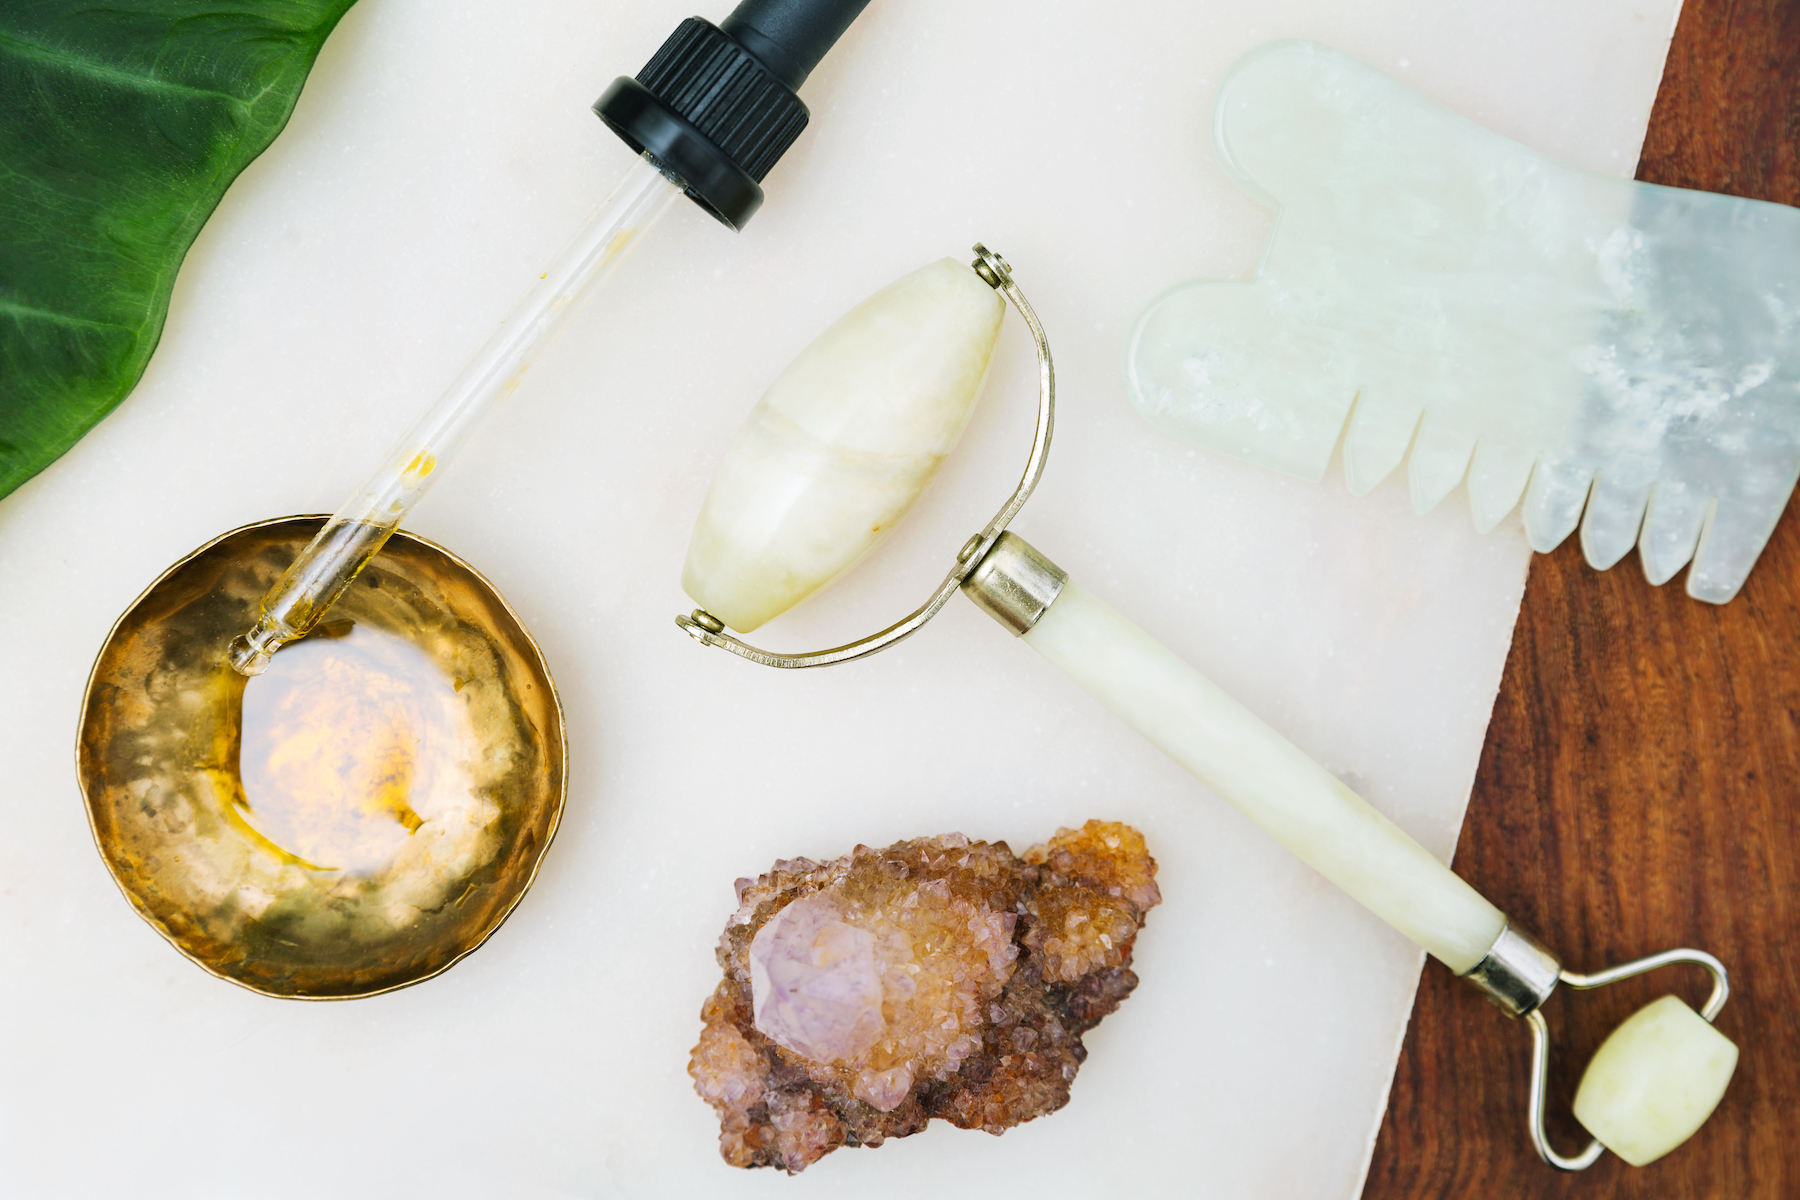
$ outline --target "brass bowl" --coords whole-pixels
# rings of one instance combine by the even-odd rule
[[[76,761],[96,846],[128,900],[177,950],[210,973],[271,997],[324,1000],[371,996],[432,978],[478,947],[506,918],[530,885],[557,827],[566,791],[566,744],[561,709],[541,652],[497,591],[467,563],[424,539],[399,531],[332,609],[321,631],[279,653],[269,674],[248,684],[222,663],[227,642],[252,624],[261,598],[325,520],[294,516],[245,526],[211,541],[170,568],[117,620],[97,658],[84,697]],[[387,738],[373,759],[294,752],[338,737],[349,718]],[[264,681],[280,674],[309,663],[316,679],[376,681],[360,702],[354,688]],[[383,719],[403,710],[435,721],[423,734]],[[247,784],[287,787],[276,805]],[[352,646],[377,664],[360,675]],[[384,673],[383,661],[404,667],[398,685]]]

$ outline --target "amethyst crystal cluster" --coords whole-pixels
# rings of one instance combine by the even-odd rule
[[[1130,967],[1133,945],[1148,909],[1160,902],[1153,861],[1136,829],[1092,820],[1016,857],[1005,843],[972,842],[959,834],[911,840],[878,851],[862,845],[836,861],[781,860],[768,875],[737,883],[740,903],[719,943],[724,979],[702,1008],[705,1029],[689,1063],[697,1091],[720,1113],[723,1158],[736,1166],[778,1166],[794,1174],[839,1146],[871,1145],[921,1131],[932,1117],[994,1133],[1062,1107],[1085,1052],[1080,1037],[1119,1005],[1138,982]]]

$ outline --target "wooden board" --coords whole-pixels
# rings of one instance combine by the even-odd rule
[[[1529,1036],[1434,964],[1426,969],[1366,1185],[1365,1200],[1417,1197],[1789,1197],[1800,1191],[1800,1141],[1788,1125],[1800,1098],[1800,975],[1789,939],[1796,928],[1796,863],[1800,842],[1800,521],[1791,505],[1739,599],[1719,609],[1688,599],[1678,582],[1652,589],[1631,560],[1604,574],[1587,568],[1574,541],[1534,563],[1455,862],[1459,872],[1585,971],[1677,944],[1712,950],[1727,963],[1735,991],[1718,1024],[1744,1051],[1736,1078],[1712,1121],[1686,1146],[1641,1171],[1608,1156],[1586,1173],[1565,1177],[1536,1160],[1524,1132]],[[1800,205],[1800,4],[1790,0],[1686,0],[1649,129],[1639,179]],[[1582,1065],[1617,1020],[1671,987],[1698,1004],[1705,981],[1676,969],[1598,993],[1554,996],[1545,1010],[1558,1040],[1551,1092],[1551,1135],[1565,1154],[1586,1142],[1567,1110]]]

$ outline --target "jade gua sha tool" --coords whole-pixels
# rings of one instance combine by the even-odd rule
[[[1476,529],[1487,533],[1519,503],[1532,549],[1547,554],[1578,527],[1588,563],[1606,570],[1637,546],[1647,579],[1660,586],[1691,560],[1687,593],[1720,604],[1737,594],[1800,476],[1800,211],[1776,204],[1637,183],[1565,167],[1441,108],[1361,62],[1313,42],[1277,42],[1244,55],[1221,84],[1213,110],[1213,148],[1235,185],[1278,215],[1253,281],[1201,280],[1175,287],[1145,310],[1129,339],[1124,372],[1135,407],[1153,424],[1187,441],[1316,482],[1341,439],[1348,490],[1365,495],[1406,458],[1413,503],[1423,514],[1465,478]]]
[[[678,195],[685,193],[725,225],[740,229],[762,203],[761,180],[809,121],[796,91],[868,0],[744,0],[719,27],[697,17],[683,22],[636,77],[616,79],[593,108],[640,157],[448,387],[333,517],[267,521],[223,535],[170,568],[117,622],[98,655],[84,698],[77,763],[95,841],[127,900],[178,950],[207,971],[267,995],[318,1000],[366,996],[413,984],[447,969],[493,933],[530,885],[559,820],[568,775],[560,705],[541,652],[504,601],[467,562],[397,528],[486,413],[495,409]]]
[[[1586,976],[1563,968],[1552,953],[1325,769],[1005,528],[1028,499],[1045,467],[1054,420],[1054,372],[1045,332],[1003,259],[978,245],[972,269],[946,258],[891,284],[838,321],[801,353],[758,402],[719,466],[694,529],[682,587],[702,606],[676,623],[697,640],[771,667],[806,668],[845,662],[878,652],[917,632],[958,590],[1295,854],[1531,1028],[1534,1047],[1527,1128],[1544,1161],[1566,1170],[1586,1168],[1608,1148],[1636,1166],[1655,1160],[1692,1135],[1716,1106],[1736,1065],[1738,1049],[1710,1024],[1728,997],[1727,973],[1715,957],[1697,950],[1670,950]],[[926,603],[891,627],[855,643],[814,653],[777,654],[748,645],[724,630],[749,632],[837,578],[874,547],[911,506],[961,434],[981,390],[1004,315],[1003,297],[1019,311],[1036,344],[1040,383],[1038,423],[1022,480],[995,518],[964,544],[948,574]],[[1550,1034],[1539,1006],[1559,985],[1590,989],[1678,962],[1699,965],[1713,978],[1712,992],[1700,1013],[1666,995],[1623,1022],[1594,1056],[1575,1100],[1575,1114],[1596,1140],[1569,1158],[1549,1145],[1543,1125]]]

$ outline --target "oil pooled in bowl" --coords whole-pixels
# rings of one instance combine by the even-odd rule
[[[374,627],[345,619],[328,622],[312,635],[283,649],[263,675],[248,681],[242,696],[239,766],[244,819],[257,834],[313,869],[368,874],[385,869],[406,852],[414,834],[427,825],[479,829],[491,823],[493,806],[477,798],[468,762],[476,739],[458,692],[467,681],[450,676],[411,643]]]

